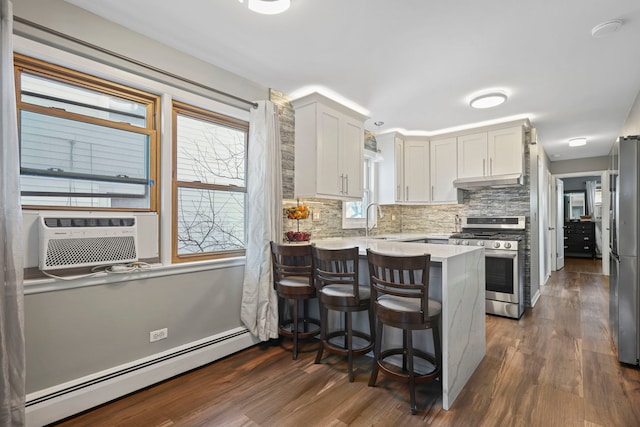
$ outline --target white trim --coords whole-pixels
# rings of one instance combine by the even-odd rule
[[[538,290],[531,298],[531,308],[535,307],[535,306],[539,299],[541,295],[540,291]]]
[[[237,328],[128,363],[29,394],[26,398],[26,426],[42,426],[70,416],[114,399],[214,361],[256,344],[260,341],[251,335],[245,328]],[[137,367],[144,366],[136,370],[121,374],[119,372]],[[174,353],[187,351],[193,347],[192,351],[172,357]],[[198,347],[210,341],[218,341],[208,346]],[[47,399],[38,403],[29,404],[38,399]],[[111,375],[115,377],[99,381],[100,379]],[[64,391],[77,386],[76,390],[65,392]],[[50,399],[45,398],[51,395]]]
[[[83,275],[71,280],[58,280],[49,278],[43,279],[25,280],[24,293],[26,295],[77,288],[100,285],[109,285],[127,281],[138,280],[204,271],[216,270],[216,269],[245,266],[245,257],[229,258],[169,265],[153,264],[150,269],[142,269],[131,272],[123,273],[110,273],[102,272],[90,277],[87,277]]]

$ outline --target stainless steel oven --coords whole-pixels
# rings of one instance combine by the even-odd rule
[[[515,217],[473,217],[463,218],[463,227],[462,232],[451,236],[449,240],[450,244],[470,246],[481,246],[485,248],[486,297],[485,304],[487,313],[519,319],[524,311],[524,241],[525,219],[524,215]]]

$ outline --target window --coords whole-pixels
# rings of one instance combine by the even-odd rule
[[[21,197],[24,208],[46,208],[155,211],[157,196],[156,176],[158,157],[156,121],[160,101],[157,96],[65,68],[16,54],[15,65],[20,143]]]
[[[174,232],[173,247],[173,262],[200,260],[224,256],[244,255],[246,236],[245,210],[246,202],[246,170],[248,123],[185,104],[173,102],[174,159],[173,176],[173,228]]]
[[[364,185],[364,194],[362,200],[358,201],[347,201],[343,202],[343,214],[342,229],[362,228],[366,228],[366,207],[371,203],[375,201],[375,190],[374,186],[375,170],[373,159],[365,153],[364,166],[364,177],[363,181]],[[376,223],[376,215],[369,214],[369,227],[373,227]]]

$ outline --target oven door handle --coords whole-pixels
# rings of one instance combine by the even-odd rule
[[[499,258],[512,259],[516,259],[518,255],[517,251],[511,251],[491,250],[489,251],[485,250],[485,258]]]

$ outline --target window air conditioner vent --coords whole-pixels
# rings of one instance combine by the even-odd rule
[[[40,239],[39,266],[40,270],[48,270],[132,262],[137,261],[137,226],[135,217],[50,217],[40,216]]]

